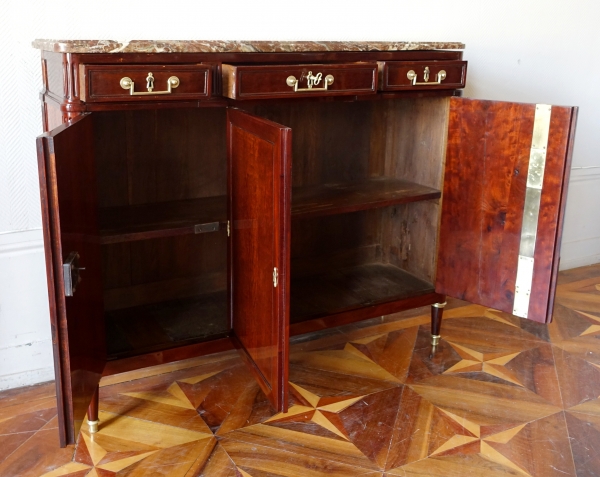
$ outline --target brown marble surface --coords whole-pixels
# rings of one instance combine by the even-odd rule
[[[125,41],[107,40],[68,40],[38,39],[33,42],[33,47],[41,50],[64,53],[199,53],[276,52],[300,52],[313,51],[317,52],[332,51],[391,51],[414,50],[452,49],[464,49],[465,44],[457,42],[420,42],[366,41],[253,41],[197,40],[129,40]]]

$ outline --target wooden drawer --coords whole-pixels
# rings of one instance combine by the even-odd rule
[[[293,97],[324,96],[356,95],[373,94],[377,92],[377,62],[366,62],[364,63],[335,64],[275,65],[244,66],[223,64],[223,95],[233,99],[255,99]]]
[[[211,96],[212,65],[104,65],[94,65],[82,64],[80,68],[80,97],[82,101],[90,102],[187,100],[206,99]],[[152,91],[148,90],[148,85],[153,85]]]
[[[379,86],[382,91],[414,90],[433,89],[451,89],[464,88],[466,83],[467,61],[417,61],[413,62],[397,61],[391,61],[389,62],[379,62]]]

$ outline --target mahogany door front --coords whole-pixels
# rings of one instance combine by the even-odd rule
[[[451,98],[437,267],[436,292],[445,294],[540,322],[547,322],[551,320],[558,267],[562,228],[577,112],[577,108]]]
[[[230,235],[229,258],[230,296],[229,305],[233,339],[272,405],[279,412],[287,412],[289,313],[289,275],[291,172],[291,129],[239,110],[229,109],[227,125],[229,172],[229,207]]]
[[[75,441],[89,404],[100,380],[106,360],[106,352],[101,261],[96,184],[96,170],[93,151],[93,115],[85,114],[37,138],[37,145],[45,247],[55,371],[60,441],[62,447]]]

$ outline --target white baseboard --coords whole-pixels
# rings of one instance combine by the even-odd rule
[[[0,253],[7,253],[12,249],[19,249],[21,248],[26,249],[34,247],[39,247],[43,248],[43,234],[42,229],[32,229],[28,230],[6,232],[0,233]]]
[[[563,242],[561,248],[561,255],[560,270],[565,270],[600,263],[600,237],[594,237],[586,239],[578,240],[568,242]]]
[[[8,375],[0,376],[0,391],[10,389],[37,384],[54,380],[54,367],[37,369]]]
[[[0,331],[0,390],[30,385],[54,379],[52,348],[50,331],[48,301],[42,233],[41,229],[0,233]]]

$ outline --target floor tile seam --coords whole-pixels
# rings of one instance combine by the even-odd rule
[[[3,398],[2,393],[10,393],[11,391],[18,390],[24,394],[28,393],[33,392],[33,388],[45,386],[51,386],[50,383],[54,383],[56,380],[51,380],[43,383],[39,383],[13,388],[5,389],[0,392],[0,404]],[[32,399],[28,399],[22,402],[32,401],[51,397],[55,397],[55,387],[53,386],[53,394],[46,396],[39,396]],[[17,394],[8,398],[16,398],[21,396]],[[0,406],[0,409],[2,409],[2,406]]]
[[[467,393],[472,395],[483,396],[487,398],[491,397],[505,401],[515,401],[511,398],[497,397],[496,395],[480,393],[473,391],[465,391],[464,389],[450,388],[446,386],[426,383],[426,380],[432,378],[430,377],[422,381],[409,383],[405,383],[404,385],[409,387],[416,393],[424,398],[420,392],[415,389],[416,386],[421,386],[433,389],[448,389],[451,391],[462,392]],[[554,404],[545,400],[544,398],[527,388],[522,386],[485,382],[488,384],[495,386],[505,386],[510,389],[517,389],[522,390],[531,395],[538,397],[542,402],[526,401],[524,402],[536,405],[548,405],[562,410],[562,406],[557,406]],[[457,373],[453,375],[448,375],[456,378],[457,379],[461,379],[469,381],[474,381],[457,375],[462,373]]]
[[[564,409],[562,412],[562,417],[564,425],[566,430],[569,450],[571,455],[571,460],[573,467],[572,467],[575,473],[575,476],[577,476],[577,467],[575,461],[574,454],[572,446],[572,439],[569,431],[569,427],[566,420],[566,412]]]
[[[52,399],[53,403],[50,407],[39,409],[37,410],[40,411],[46,409],[56,408],[56,399],[57,398],[54,396],[43,398],[11,404],[10,406],[0,407],[0,414],[4,414],[4,413],[9,411],[11,407],[18,406],[23,406],[29,403],[34,403],[37,401],[41,401],[45,399]],[[26,414],[32,412],[37,412],[35,411],[26,411],[28,412],[14,414],[19,415]]]
[[[556,347],[554,343],[550,343],[551,347],[553,362],[553,367],[556,379],[556,381],[558,385],[558,390],[560,398],[561,406],[564,412],[568,409],[565,406],[565,402],[563,396],[562,385],[558,372],[556,364],[556,348],[561,349],[561,348]]]
[[[530,336],[521,336],[514,340],[518,343],[524,342],[525,348],[523,349],[518,349],[520,353],[543,345],[551,344],[550,340],[539,338],[532,334],[520,328],[517,329]],[[451,339],[444,335],[444,329],[442,324],[441,336],[441,340],[448,342],[455,342]],[[459,342],[456,344],[460,344],[464,346],[468,346],[468,344],[463,344]],[[492,321],[496,321],[486,317],[483,318]],[[474,318],[480,318],[482,317],[471,317]],[[470,317],[464,317],[467,318],[472,318]]]
[[[520,389],[525,391],[540,398],[544,402],[538,403],[530,401],[525,401],[534,404],[540,404],[550,406],[557,408],[561,410],[565,410],[564,405],[562,398],[562,393],[560,396],[560,405],[555,404],[542,396],[524,386],[518,385],[508,382],[506,382],[510,384],[490,383],[501,386],[505,386],[512,389]],[[421,382],[406,383],[405,385],[409,387],[416,393],[422,396],[418,391],[414,389],[414,386],[424,386],[432,388],[438,388],[441,386],[425,384],[422,380]],[[446,376],[451,376],[462,379],[467,379],[460,376],[461,373],[453,373]],[[560,385],[559,386],[559,392],[561,392]],[[474,394],[479,394],[477,393],[471,393]],[[504,400],[504,398],[499,398]]]
[[[30,433],[34,433],[34,434],[43,429],[41,428],[38,429],[26,431],[22,431],[9,433],[0,434],[0,437],[11,436],[26,434]],[[45,429],[43,430],[57,429],[55,428],[50,428],[49,429]]]
[[[38,433],[43,432],[45,431],[43,430],[39,430],[35,432],[34,432],[32,436],[31,436],[22,443],[1,461],[0,462],[0,468],[4,462],[5,462],[14,454],[21,448],[25,445],[32,439],[36,437]],[[74,460],[77,447],[77,445],[73,445],[72,448],[72,453],[70,459],[67,463],[69,462],[73,462]],[[67,444],[66,448],[70,447]],[[49,429],[54,431],[56,429]]]
[[[556,408],[554,411],[531,420],[521,421],[523,423],[528,424],[536,421],[542,419],[544,419],[558,413],[566,410],[561,407],[557,406],[551,403],[545,402],[540,404],[542,404]],[[409,387],[412,391],[419,395],[422,399],[428,402],[443,411],[446,406],[444,405],[436,404],[413,388],[413,385],[417,385],[426,386],[426,385],[416,383],[412,384],[406,384],[405,386]],[[503,401],[508,402],[514,402],[514,399],[504,398],[498,398]],[[538,395],[527,389],[532,395],[538,396]],[[427,386],[432,388],[436,388],[436,386]],[[541,403],[533,403],[534,405]]]
[[[317,457],[311,454],[306,454],[310,458],[314,458],[336,463],[355,468],[368,472],[383,472],[385,470],[379,469],[377,465],[373,462],[375,469],[371,469],[350,464],[339,459],[331,458]],[[273,440],[274,444],[273,446],[262,444],[251,443],[252,446],[261,447],[267,449],[273,449],[293,455],[299,455],[295,452],[284,449],[279,445],[277,440]],[[227,437],[227,439],[233,441],[250,445],[250,442],[240,439],[236,439],[232,437]],[[233,463],[237,466],[234,460],[221,443],[221,446]],[[302,446],[304,449],[311,450],[311,447]],[[369,458],[365,456],[365,460]],[[298,430],[293,432],[299,432]]]
[[[337,374],[345,376],[349,376],[369,380],[376,381],[380,383],[389,383],[391,386],[376,392],[380,392],[386,389],[390,389],[394,387],[399,387],[404,385],[404,382],[398,382],[380,379],[372,377],[368,377],[361,375],[355,374],[351,374],[347,372],[336,371],[332,371],[325,369],[310,367],[294,364],[290,364],[290,371],[292,367],[298,368],[309,371],[316,372],[325,372],[333,374]],[[377,366],[386,371],[388,371],[384,368],[373,362]]]
[[[186,367],[173,370],[167,370],[145,376],[130,379],[103,385],[101,381],[98,387],[103,388],[109,388],[113,386],[132,382],[155,377],[162,376],[169,374],[183,371],[187,371],[196,367],[201,367],[229,360],[233,360],[239,357],[237,354],[232,356],[228,356],[214,361],[210,361],[206,363],[196,364],[189,367]],[[119,373],[112,375],[106,376],[109,377],[117,376],[120,374],[132,373],[139,370],[133,370],[131,371],[127,371],[123,373]],[[169,363],[163,365],[168,367]],[[176,363],[177,361],[171,362]],[[159,366],[164,366],[162,365],[156,365]]]
[[[216,436],[212,436],[215,438],[211,449],[209,453],[205,457],[204,462],[200,464],[194,476],[188,476],[188,473],[195,463],[202,457],[202,453],[198,454],[195,459],[190,466],[183,475],[183,477],[198,477],[203,476],[203,472],[208,463],[219,445],[219,442]]]
[[[401,469],[406,466],[410,465],[430,459],[440,458],[444,456],[437,456],[432,453],[427,455],[427,456],[420,459],[415,460],[387,470],[386,472],[392,471],[396,469]],[[528,425],[547,418],[559,413],[563,415],[563,420],[565,411],[561,410],[555,413],[532,420],[519,424],[524,427]],[[476,439],[482,442],[495,434],[491,434],[486,437],[479,437]],[[476,454],[487,460],[490,460],[480,452]],[[572,454],[571,444],[569,442],[569,448]],[[566,419],[565,421],[565,426],[568,432],[568,428],[566,425]],[[440,407],[434,404],[434,406],[439,408]],[[494,462],[493,460],[489,462]]]
[[[572,409],[574,408],[569,408],[563,410],[565,413],[582,415],[588,417],[592,417],[597,418],[600,416],[597,414],[593,414],[593,413],[575,410]],[[587,421],[585,422],[589,422],[591,421]]]
[[[39,396],[23,400],[20,400],[17,402],[3,406],[0,405],[0,410],[4,409],[17,404],[21,405],[28,402],[33,402],[39,400],[54,398],[57,396],[55,392],[49,395],[43,396]],[[35,385],[24,386],[20,389],[23,389],[23,394],[29,393],[31,387],[36,386]],[[2,399],[1,392],[0,390],[0,404],[3,398]]]
[[[384,467],[383,472],[387,471],[388,461],[390,456],[390,452],[392,445],[393,437],[393,433],[400,411],[403,396],[407,386],[403,386],[402,391],[399,398],[397,410],[394,418],[391,437],[390,437],[384,463]]]
[[[122,414],[116,413],[109,411],[102,410],[102,406],[100,404],[99,411],[102,413],[110,414],[114,416],[121,417],[125,417],[129,419],[132,419],[162,426],[170,427],[176,429],[204,434],[207,436],[215,436],[214,431],[210,434],[206,432],[190,429],[173,425],[141,418],[131,416],[127,414]],[[102,425],[103,421],[101,419],[99,422],[99,429],[102,430]],[[199,418],[204,422],[205,422],[202,418],[198,412]],[[202,440],[206,438],[204,438],[197,440]]]

